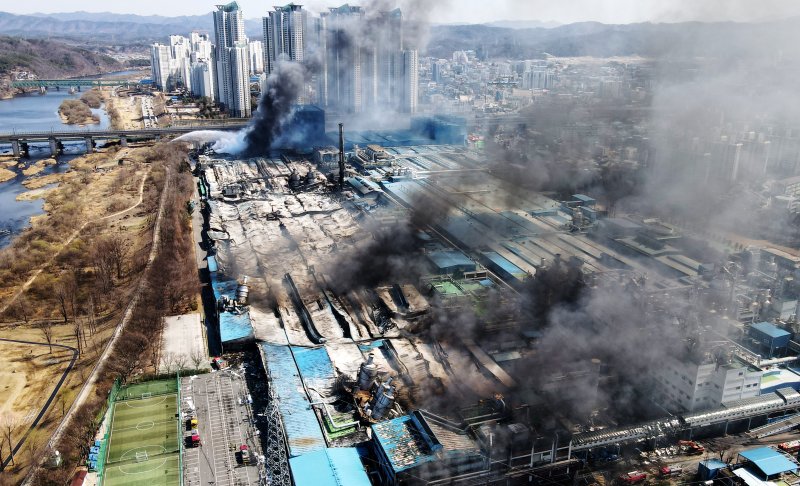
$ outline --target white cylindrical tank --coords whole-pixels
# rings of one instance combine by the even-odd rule
[[[247,285],[248,276],[244,276],[241,281],[237,288],[236,295],[236,300],[239,305],[247,305],[247,303],[249,292],[249,288]]]
[[[392,407],[394,403],[394,390],[391,384],[391,377],[387,382],[382,384],[378,389],[374,398],[372,406],[372,418],[376,420],[380,420],[385,417],[385,416]]]
[[[374,361],[374,355],[370,353],[367,360],[360,366],[357,385],[359,390],[368,391],[370,390],[378,374],[378,368]]]

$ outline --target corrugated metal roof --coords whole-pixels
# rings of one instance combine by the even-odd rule
[[[465,271],[474,271],[477,265],[462,252],[453,250],[454,251],[440,251],[432,252],[427,255],[428,259],[441,271],[445,271],[454,270],[459,268],[466,269]]]
[[[331,360],[325,347],[313,348],[307,348],[292,346],[292,351],[303,381],[308,389],[313,389],[326,397],[330,397],[336,380]],[[320,397],[314,396],[312,391],[312,397],[315,401]]]
[[[502,256],[496,252],[487,251],[482,253],[483,256],[509,274],[518,277],[527,275],[524,271]]]
[[[295,486],[370,486],[370,480],[360,460],[358,452],[355,448],[327,448],[320,451],[314,452],[290,459],[290,465]]]
[[[798,465],[779,452],[769,447],[761,447],[741,452],[740,453],[741,456],[750,461],[766,476],[770,476],[796,470],[798,469]]]
[[[254,332],[248,311],[244,311],[240,313],[222,312],[219,316],[220,338],[223,345],[227,342],[254,338]],[[214,293],[215,300],[219,300],[223,296],[227,296],[234,300],[238,284],[235,280],[222,280],[217,278],[216,274],[212,274],[211,278],[211,282]]]
[[[299,372],[289,347],[264,343],[260,344],[264,362],[268,370],[270,383],[276,396],[286,435],[290,456],[295,457],[324,449],[326,444],[315,413],[312,409],[308,397],[305,393]]]
[[[595,199],[586,195],[580,194],[575,194],[571,196],[574,200],[581,201],[587,203],[595,203],[596,201]]]
[[[475,441],[465,434],[459,434],[434,421],[427,420],[423,411],[416,411],[407,415],[391,420],[372,425],[373,435],[378,441],[395,472],[401,472],[423,464],[442,460],[446,461],[453,456],[463,458],[471,455],[474,460],[469,462],[479,466],[482,457],[480,449]]]
[[[236,314],[225,312],[219,315],[220,331],[220,338],[223,345],[227,342],[250,339],[254,338],[253,328],[250,321],[249,311],[241,314]]]
[[[373,434],[377,439],[396,473],[437,459],[433,449],[434,444],[430,437],[426,438],[410,415],[405,415],[398,418],[372,425]]]
[[[790,335],[790,333],[779,328],[772,324],[768,322],[760,322],[751,325],[751,328],[756,330],[772,338],[778,338],[788,336]]]

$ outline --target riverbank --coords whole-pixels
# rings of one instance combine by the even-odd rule
[[[0,183],[6,182],[10,180],[15,178],[17,175],[16,173],[4,167],[0,167]]]

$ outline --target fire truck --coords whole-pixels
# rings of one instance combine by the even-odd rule
[[[792,440],[794,441],[785,442],[778,445],[778,448],[782,451],[787,453],[794,454],[800,452],[800,440]]]
[[[647,477],[646,473],[639,471],[632,471],[619,476],[619,481],[627,485],[631,485],[640,483],[644,481]]]
[[[683,470],[680,465],[673,465],[661,467],[659,471],[661,476],[665,478],[668,477],[680,476]]]

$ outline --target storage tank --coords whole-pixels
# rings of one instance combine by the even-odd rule
[[[249,288],[247,285],[248,276],[244,276],[240,282],[237,288],[236,293],[236,298],[237,304],[242,305],[247,305],[247,303],[249,292]]]
[[[369,391],[377,376],[378,372],[378,368],[374,361],[374,355],[370,353],[367,360],[361,364],[358,376],[358,390]]]
[[[391,385],[392,380],[390,377],[387,381],[379,386],[374,398],[372,405],[372,412],[371,417],[375,420],[380,420],[384,418],[391,409],[394,403],[394,389]]]

